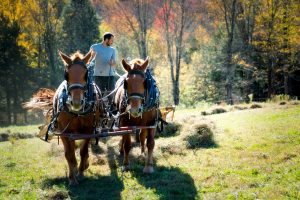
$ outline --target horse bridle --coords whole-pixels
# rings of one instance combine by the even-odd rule
[[[125,99],[128,105],[130,99],[140,99],[142,100],[142,104],[144,104],[145,101],[146,87],[145,85],[145,91],[142,95],[142,93],[132,93],[128,94],[127,87],[127,83],[128,82],[124,81],[124,88],[126,97],[125,98],[127,99]],[[132,70],[128,72],[128,74],[127,79],[129,75],[133,75],[136,74],[141,75],[144,79],[145,82],[146,80],[146,75],[144,71],[140,70]]]
[[[79,83],[69,84],[68,81],[68,77],[69,79],[68,75],[69,75],[67,71],[65,71],[65,79],[67,82],[67,88],[68,92],[69,92],[74,89],[80,89],[84,91],[87,90],[87,86],[88,85]],[[71,63],[71,64],[66,67],[69,68],[73,65],[76,64],[77,64],[81,66],[87,70],[87,66],[86,65],[83,61],[77,60],[76,60]],[[86,72],[85,79],[87,82],[87,73],[89,72]]]

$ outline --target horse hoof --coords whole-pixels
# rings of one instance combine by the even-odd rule
[[[153,166],[145,166],[143,170],[144,173],[149,174],[153,173],[154,171],[154,170]]]
[[[129,165],[123,165],[121,169],[123,173],[124,172],[131,170],[130,169]]]

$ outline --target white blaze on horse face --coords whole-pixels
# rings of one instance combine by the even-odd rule
[[[74,89],[74,91],[72,91],[70,97],[71,95],[71,108],[72,110],[77,112],[81,110],[83,107],[85,103],[84,98],[83,91],[79,89]]]
[[[128,87],[129,98],[129,102],[128,102],[130,106],[129,110],[128,110],[131,116],[135,118],[137,117],[141,117],[142,116],[143,108],[143,104],[142,106],[143,100],[141,96],[135,95],[131,96],[130,94],[139,94],[143,95],[145,90],[144,85],[144,78],[139,75],[133,74],[127,79]]]

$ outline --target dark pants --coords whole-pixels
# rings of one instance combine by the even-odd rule
[[[100,89],[103,97],[107,95],[112,91],[114,90],[115,86],[115,77],[113,76],[95,76],[95,82]],[[111,95],[108,97],[109,103],[112,103],[113,99],[113,95]]]

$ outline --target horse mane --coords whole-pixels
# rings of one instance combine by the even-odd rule
[[[84,56],[83,54],[82,54],[78,51],[76,52],[70,56],[71,60],[74,61],[79,61],[83,60]]]
[[[131,65],[131,70],[142,70],[140,69],[142,65],[145,61],[142,59],[137,58],[132,60],[131,60],[129,64]]]

